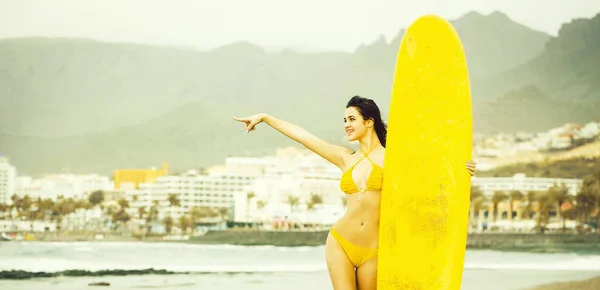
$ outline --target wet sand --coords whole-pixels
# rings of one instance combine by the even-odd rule
[[[596,290],[600,289],[600,276],[598,276],[593,278],[585,280],[579,281],[564,282],[556,283],[531,288],[528,290]]]

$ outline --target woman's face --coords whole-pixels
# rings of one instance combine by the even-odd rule
[[[367,130],[367,124],[361,115],[355,107],[350,107],[346,109],[344,118],[345,128],[344,126],[349,141],[355,141],[360,139],[366,134]]]

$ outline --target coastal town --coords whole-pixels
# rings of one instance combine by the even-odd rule
[[[346,200],[339,188],[340,173],[338,169],[310,151],[296,147],[278,148],[273,156],[247,157],[227,157],[222,164],[204,169],[192,169],[176,174],[171,173],[167,162],[156,168],[115,169],[111,177],[98,174],[58,174],[34,177],[19,174],[7,155],[0,157],[0,231],[4,239],[35,239],[35,234],[59,231],[92,231],[98,233],[116,232],[129,235],[155,235],[167,239],[182,238],[214,231],[233,229],[272,231],[323,231],[332,225],[345,211]],[[514,231],[525,233],[560,229],[564,230],[595,231],[597,207],[587,208],[584,221],[575,213],[577,196],[585,185],[583,179],[548,177],[533,177],[521,173],[511,176],[487,177],[474,177],[472,182],[470,232],[499,232]],[[545,132],[486,135],[474,135],[474,157],[481,171],[491,170],[514,158],[530,161],[540,160],[552,154],[563,154],[599,142],[600,122],[591,122],[586,124],[568,124]],[[600,145],[588,152],[589,157],[600,156]]]
[[[424,288],[476,290],[600,290],[600,50],[600,1],[428,1],[294,2],[291,8],[281,1],[132,1],[108,2],[61,1],[64,6],[48,1],[6,1],[0,33],[0,290],[66,290],[99,287],[114,289],[234,289],[259,290]],[[352,149],[361,158],[360,149],[373,149],[356,169],[375,169],[363,186],[345,154],[342,166],[332,164],[291,139],[301,140],[293,123],[328,142]],[[468,138],[458,147],[436,133],[436,129],[469,129]],[[390,125],[405,123],[401,139],[383,138],[381,121]],[[437,124],[426,116],[459,115]],[[399,158],[390,150],[400,148],[412,150]],[[398,146],[398,140],[423,148]],[[377,140],[368,125],[372,117]],[[262,112],[274,118],[258,118]]]

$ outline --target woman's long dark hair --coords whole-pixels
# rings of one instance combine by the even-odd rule
[[[380,142],[385,149],[386,145],[387,125],[383,121],[381,117],[380,109],[372,99],[370,99],[358,96],[354,96],[347,102],[346,108],[355,107],[365,120],[369,120],[370,119],[374,121],[374,128]]]

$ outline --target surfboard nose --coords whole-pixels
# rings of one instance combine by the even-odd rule
[[[417,19],[410,25],[406,31],[402,42],[399,49],[399,54],[404,52],[409,59],[419,59],[416,54],[419,53],[427,53],[431,57],[436,57],[431,61],[438,61],[438,59],[444,59],[449,57],[454,58],[464,58],[462,42],[456,42],[453,40],[459,38],[457,31],[449,21],[437,15],[427,15]],[[459,47],[448,47],[450,44],[456,45]],[[462,59],[458,61],[463,62]]]

